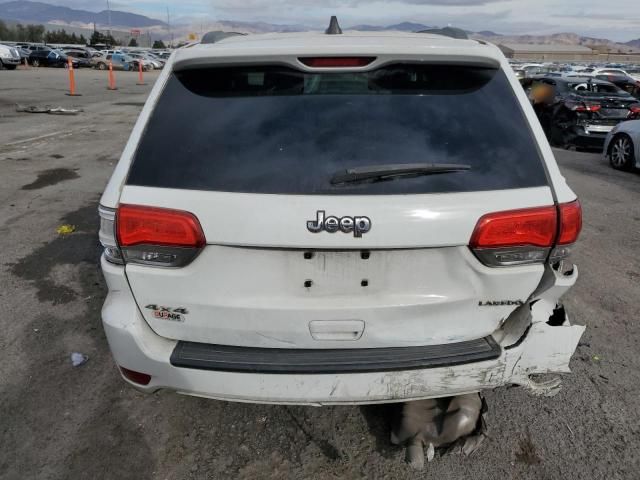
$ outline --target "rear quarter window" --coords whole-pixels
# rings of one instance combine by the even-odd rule
[[[406,194],[460,192],[534,187],[548,184],[541,158],[530,128],[505,74],[499,70],[458,66],[401,64],[388,66],[370,72],[336,73],[307,73],[284,67],[266,66],[188,70],[171,74],[140,140],[129,174],[127,184],[153,187],[276,194]],[[346,185],[331,185],[330,180],[336,174],[350,168],[397,163],[441,163],[470,165],[467,171]]]

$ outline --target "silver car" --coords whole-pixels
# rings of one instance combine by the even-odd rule
[[[632,170],[635,168],[640,168],[640,120],[633,120],[619,123],[607,136],[605,141],[603,153],[614,169],[623,170]]]

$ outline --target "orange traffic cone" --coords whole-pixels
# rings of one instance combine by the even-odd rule
[[[69,93],[66,94],[69,96],[80,96],[80,94],[77,94],[76,91],[75,79],[73,66],[72,57],[68,57],[68,61],[69,83]]]
[[[117,90],[117,88],[115,82],[115,77],[113,71],[113,67],[111,59],[109,62],[109,83],[108,90]]]
[[[143,73],[143,69],[142,62],[140,59],[138,62],[138,80],[137,85],[146,85],[146,83],[144,83]]]

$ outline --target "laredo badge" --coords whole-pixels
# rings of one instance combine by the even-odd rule
[[[155,304],[148,304],[145,308],[152,310],[154,317],[160,319],[181,322],[185,321],[184,315],[188,314],[188,310],[186,308],[182,307],[175,308],[171,307],[160,306]]]

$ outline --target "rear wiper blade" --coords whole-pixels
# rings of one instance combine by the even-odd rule
[[[365,166],[347,169],[343,172],[336,173],[331,179],[331,184],[335,185],[361,182],[366,181],[375,181],[401,177],[413,177],[417,176],[467,171],[471,169],[471,165],[457,164],[442,164],[416,163],[414,164],[401,164],[379,165]]]

